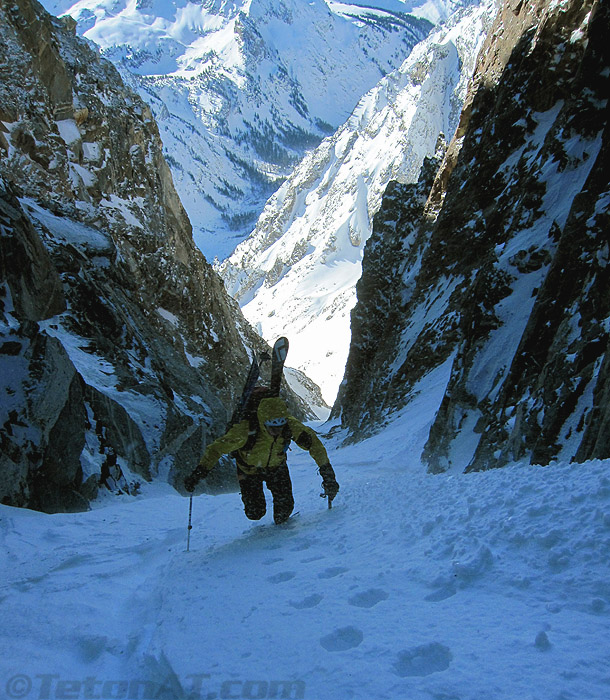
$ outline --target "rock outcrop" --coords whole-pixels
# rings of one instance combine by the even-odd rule
[[[224,286],[192,241],[190,224],[174,188],[157,129],[149,108],[122,82],[115,68],[74,35],[74,25],[48,15],[35,0],[0,1],[0,274],[0,498],[3,503],[52,511],[84,508],[95,495],[100,478],[121,491],[133,490],[135,482],[159,476],[175,481],[194,466],[205,443],[222,430],[249,364],[249,352],[266,348],[224,290]]]
[[[524,459],[543,465],[556,458],[582,460],[608,457],[608,343],[610,329],[608,212],[608,101],[610,77],[604,35],[610,16],[607,5],[593,0],[527,3],[506,0],[484,45],[456,135],[436,176],[426,207],[413,215],[412,204],[393,190],[375,220],[376,236],[392,235],[403,244],[391,311],[396,324],[378,354],[366,321],[378,308],[365,305],[378,294],[374,288],[358,290],[365,304],[354,312],[356,327],[365,326],[354,335],[346,376],[335,410],[354,438],[374,429],[418,392],[427,391],[439,406],[423,456],[432,472],[450,469],[481,470]],[[376,262],[374,238],[363,265],[373,265],[362,285],[377,285],[375,273],[386,279]],[[363,356],[374,358],[374,377],[363,380]]]

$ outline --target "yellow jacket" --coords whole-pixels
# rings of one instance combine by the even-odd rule
[[[248,420],[244,420],[231,427],[227,433],[209,445],[199,463],[200,467],[209,472],[223,454],[237,452],[239,468],[245,473],[251,474],[263,470],[276,468],[285,463],[287,449],[293,439],[301,449],[306,449],[319,467],[330,462],[326,450],[315,432],[290,415],[284,401],[274,397],[261,400],[257,411],[258,427],[255,441],[247,451],[243,449],[251,436],[250,424]],[[280,436],[272,437],[264,426],[265,420],[282,417],[287,420],[287,427]]]

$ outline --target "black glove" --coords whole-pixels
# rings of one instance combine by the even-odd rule
[[[332,501],[339,490],[339,486],[336,480],[334,471],[330,463],[320,466],[319,471],[322,478],[322,485],[324,490],[323,497],[328,497]]]
[[[208,472],[202,465],[198,465],[198,467],[188,476],[184,480],[184,485],[187,492],[193,492],[201,479],[205,479],[208,473]]]

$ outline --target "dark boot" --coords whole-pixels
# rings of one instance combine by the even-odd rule
[[[292,489],[292,485],[289,472],[286,464],[272,470],[267,473],[266,480],[267,485],[273,496],[274,520],[276,524],[284,523],[290,516],[294,508],[294,501]]]
[[[238,470],[238,479],[240,487],[242,501],[244,505],[246,517],[251,520],[259,520],[266,514],[266,501],[263,489],[263,478],[255,474],[246,474]]]

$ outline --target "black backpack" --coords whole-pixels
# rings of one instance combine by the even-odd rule
[[[239,452],[247,452],[251,450],[255,443],[259,432],[258,409],[260,402],[264,399],[273,397],[275,395],[268,386],[256,385],[252,390],[244,409],[242,421],[246,419],[249,423],[248,438],[244,446],[240,448]],[[290,428],[287,424],[282,431],[281,436],[285,443],[286,450],[292,438]],[[230,454],[240,462],[240,458],[237,451]]]
[[[259,405],[262,400],[272,396],[271,390],[267,386],[257,385],[252,391],[244,410],[244,414],[242,420],[247,420],[249,423],[248,440],[242,449],[247,452],[252,448],[256,439],[259,429],[258,415],[257,414]]]

